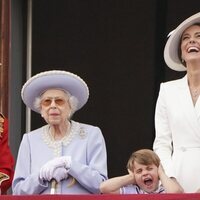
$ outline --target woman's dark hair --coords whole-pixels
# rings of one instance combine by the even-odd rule
[[[196,23],[195,23],[186,28],[183,32],[181,36],[179,41],[178,52],[178,56],[180,60],[183,64],[185,67],[186,65],[185,60],[183,63],[182,61],[181,48],[182,36],[185,30],[192,26],[200,26],[200,22]]]

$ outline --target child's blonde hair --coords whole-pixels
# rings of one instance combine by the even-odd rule
[[[131,170],[132,172],[134,169],[134,163],[135,161],[140,164],[145,165],[155,164],[158,168],[159,167],[160,161],[160,160],[156,153],[153,151],[149,149],[142,149],[137,151],[136,151],[132,153],[128,161],[127,165],[127,169]]]

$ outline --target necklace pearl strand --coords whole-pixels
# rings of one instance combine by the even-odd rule
[[[62,150],[62,145],[64,146],[68,146],[71,142],[75,136],[76,135],[79,133],[80,136],[81,130],[80,126],[78,122],[73,122],[72,121],[71,126],[67,131],[65,135],[62,139],[56,141],[50,132],[50,125],[47,125],[43,127],[43,131],[42,136],[43,140],[48,146],[48,147],[53,149],[54,156],[56,157],[61,156]]]

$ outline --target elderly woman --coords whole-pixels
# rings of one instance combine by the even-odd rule
[[[12,188],[15,195],[35,194],[48,194],[52,193],[61,194],[83,194],[100,193],[99,188],[101,182],[107,179],[107,158],[105,142],[100,129],[94,126],[76,122],[71,119],[73,113],[82,107],[87,102],[89,95],[89,91],[85,82],[78,76],[69,72],[57,70],[53,70],[40,73],[32,77],[25,83],[21,91],[22,99],[27,106],[34,111],[40,113],[48,125],[24,134],[20,146],[16,166]]]
[[[178,71],[186,71],[186,75],[182,79],[167,82],[161,84],[159,96],[157,101],[155,117],[155,121],[156,135],[154,143],[154,150],[159,156],[166,173],[171,177],[175,177],[187,193],[192,192],[196,192],[200,185],[200,96],[199,98],[200,92],[200,13],[197,13],[184,21],[172,32],[166,44],[164,52],[165,63],[172,69]]]

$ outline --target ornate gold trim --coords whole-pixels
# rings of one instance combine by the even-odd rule
[[[11,179],[10,178],[7,174],[0,172],[0,173],[0,185],[1,185],[3,181]]]
[[[2,134],[4,130],[3,125],[5,116],[4,118],[4,116],[1,112],[0,114],[0,137],[2,137]]]

